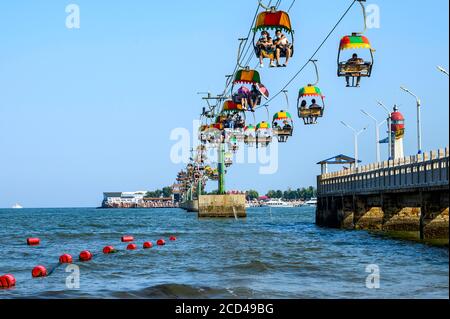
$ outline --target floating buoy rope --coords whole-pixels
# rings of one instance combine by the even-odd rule
[[[32,273],[32,278],[43,278],[52,275],[55,271],[59,267],[65,264],[73,264],[73,257],[69,254],[64,254],[59,257],[59,263],[48,270],[44,265],[39,265],[33,268]],[[9,289],[16,286],[16,278],[11,274],[8,274],[0,276],[0,289]],[[123,236],[121,239],[122,243],[129,243],[126,249],[130,251],[138,250],[138,246],[134,242],[135,240],[133,236]],[[92,260],[95,256],[88,250],[84,250],[79,255],[79,261],[84,263]],[[112,246],[107,246],[103,248],[103,255],[108,255],[120,252]],[[40,245],[40,238],[27,238],[27,246],[36,246]],[[152,242],[149,241],[144,243],[142,247],[145,250],[153,248],[154,246]],[[167,242],[163,239],[160,239],[155,243],[159,246],[165,246]],[[175,236],[170,236],[169,241],[173,242],[178,240]]]

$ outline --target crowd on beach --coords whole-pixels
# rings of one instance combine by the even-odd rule
[[[180,204],[171,200],[153,200],[151,201],[145,201],[137,203],[122,203],[108,204],[104,203],[101,208],[116,209],[122,209],[143,208],[178,208]]]

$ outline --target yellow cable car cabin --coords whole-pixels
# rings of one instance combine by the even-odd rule
[[[298,109],[298,114],[299,118],[303,119],[305,125],[314,125],[318,123],[317,120],[323,117],[325,108],[325,98],[320,90],[317,86],[309,85],[300,89],[299,94],[297,105]],[[307,98],[312,98],[309,104]],[[321,101],[317,101],[318,98]]]
[[[271,126],[268,122],[262,121],[264,122],[259,123],[256,128],[256,140],[257,146],[266,147],[271,143],[273,138]]]
[[[340,42],[338,57],[338,77],[345,77],[346,79],[347,87],[359,87],[361,78],[366,77],[371,77],[374,61],[374,56],[373,52],[375,51],[372,47],[368,38],[357,33],[353,33],[352,35],[343,37]],[[363,49],[369,50],[370,54],[369,60],[365,60],[359,55],[355,51],[349,59],[342,59],[341,56],[342,52],[346,50],[360,50]]]
[[[280,111],[274,115],[272,125],[274,135],[277,137],[279,143],[286,143],[290,137],[294,136],[293,135],[294,125],[292,117],[290,113],[284,111]]]

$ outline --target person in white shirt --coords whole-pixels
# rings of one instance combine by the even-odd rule
[[[276,33],[276,38],[274,42],[276,46],[276,55],[277,67],[281,66],[285,67],[288,65],[292,52],[292,47],[287,38],[282,32],[281,30],[277,30]],[[280,58],[282,54],[282,53],[286,56],[286,60],[284,64],[280,66]]]

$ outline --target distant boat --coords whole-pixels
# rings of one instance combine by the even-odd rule
[[[17,203],[11,208],[14,209],[23,209],[23,207],[18,203]]]
[[[265,202],[262,206],[262,207],[281,208],[293,208],[295,207],[292,203],[286,202],[280,199],[276,200],[272,200]]]
[[[318,203],[318,199],[316,198],[311,198],[310,200],[304,203],[304,206],[316,207]]]

